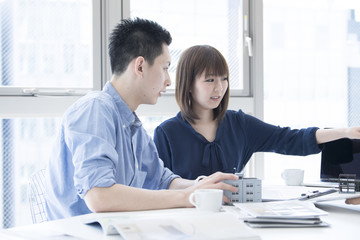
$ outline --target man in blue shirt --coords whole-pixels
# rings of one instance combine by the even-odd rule
[[[158,98],[171,83],[168,71],[170,63],[170,57],[168,46],[171,42],[170,33],[154,22],[142,19],[124,20],[116,26],[110,38],[109,53],[113,75],[111,81],[107,83],[102,91],[91,92],[77,101],[65,112],[49,165],[46,178],[46,209],[47,215],[50,220],[94,212],[143,210],[179,207],[192,207],[187,198],[197,188],[218,188],[237,192],[236,188],[221,181],[227,179],[238,179],[232,174],[216,173],[199,182],[183,179],[164,167],[152,140],[146,132],[137,116],[135,111],[140,104],[155,104]]]

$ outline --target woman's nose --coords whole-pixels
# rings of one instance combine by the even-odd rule
[[[223,89],[222,83],[221,80],[216,80],[215,83],[215,91],[222,91]]]

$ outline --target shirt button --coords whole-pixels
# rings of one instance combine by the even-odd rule
[[[137,170],[139,167],[137,163],[136,166]]]
[[[124,123],[122,127],[125,128],[126,127]]]

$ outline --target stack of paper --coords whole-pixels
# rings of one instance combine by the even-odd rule
[[[292,201],[279,201],[271,202],[249,203],[235,203],[234,205],[239,209],[241,213],[241,217],[249,226],[254,227],[321,227],[330,226],[325,222],[323,222],[319,217],[327,214],[328,213],[315,207],[313,203],[305,201],[294,200]]]

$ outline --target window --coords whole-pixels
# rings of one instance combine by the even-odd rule
[[[2,161],[1,191],[2,207],[0,208],[2,211],[2,227],[6,228],[20,225],[31,224],[31,220],[30,209],[28,204],[27,191],[28,181],[31,175],[36,171],[45,167],[52,150],[52,144],[58,128],[61,118],[15,118],[11,119],[0,119],[0,130],[1,134],[0,139],[1,149],[0,154]]]
[[[34,94],[43,92],[42,88],[60,88],[73,89],[63,93],[70,94],[77,88],[93,89],[92,58],[92,23],[92,5],[91,1],[67,1],[63,0],[49,1],[40,0],[34,1],[29,1],[19,0],[17,1],[2,1],[1,6],[1,42],[1,72],[0,93],[11,94],[11,93],[22,94]],[[4,86],[11,86],[12,91]],[[20,88],[17,92],[15,88]]]
[[[174,89],[175,73],[177,62],[183,50],[194,45],[200,45],[205,44],[213,46],[219,50],[227,60],[230,68],[230,86],[233,95],[249,96],[249,53],[248,48],[244,45],[245,37],[250,40],[249,34],[248,7],[248,2],[240,0],[235,1],[231,0],[226,1],[220,0],[214,0],[210,1],[206,0],[156,0],[152,1],[142,0],[130,0],[130,16],[150,19],[157,22],[168,30],[172,34],[173,41],[169,48],[172,61],[169,71],[172,80],[172,84],[169,89]]]
[[[328,127],[332,128],[360,125],[360,111],[359,107],[360,79],[360,13],[359,4],[355,1],[326,0],[296,1],[280,0],[276,1],[264,0],[264,19],[263,23],[264,37],[264,110],[265,121],[273,124],[298,128],[316,126],[322,128]],[[284,168],[300,168],[305,169],[305,180],[320,178],[320,154],[303,157],[282,156],[277,154],[265,154],[265,180],[281,181],[280,175]]]
[[[95,73],[102,72],[98,68],[99,64],[93,63],[101,60],[97,50],[100,36],[100,28],[94,28],[99,25],[98,20],[94,15],[100,15],[100,1],[76,0],[15,0],[1,0],[0,5],[0,133],[0,154],[1,160],[0,187],[1,191],[0,222],[3,228],[12,227],[31,223],[30,212],[27,199],[27,187],[28,179],[34,171],[44,168],[51,153],[52,142],[56,134],[61,115],[64,109],[81,95],[92,89],[100,89],[101,79]]]
[[[92,89],[100,90],[102,85],[110,79],[110,69],[107,54],[108,35],[115,23],[124,18],[131,16],[147,17],[157,21],[171,32],[174,40],[171,46],[173,81],[177,59],[185,48],[198,44],[210,44],[217,48],[225,55],[230,67],[232,96],[230,104],[235,104],[237,109],[244,108],[248,112],[254,113],[249,71],[251,58],[251,17],[249,11],[249,2],[244,0],[180,1],[153,1],[125,0],[104,1],[96,0],[0,0],[0,143],[1,170],[0,177],[1,200],[0,209],[0,222],[3,228],[7,228],[31,223],[30,213],[27,205],[26,192],[28,179],[34,171],[43,168],[51,155],[52,144],[63,113],[67,107],[84,94]],[[140,106],[137,112],[149,134],[153,135],[154,128],[161,122],[177,113],[178,109],[173,94],[160,98],[156,106]]]

